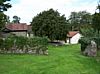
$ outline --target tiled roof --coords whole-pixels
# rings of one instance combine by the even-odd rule
[[[66,35],[69,37],[72,37],[78,33],[80,32],[78,31],[68,31],[70,32]]]
[[[28,30],[29,28],[29,26],[25,23],[12,23],[14,24],[10,24],[6,25],[6,28],[10,30]]]

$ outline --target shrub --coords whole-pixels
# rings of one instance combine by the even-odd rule
[[[82,37],[79,41],[79,42],[81,45],[81,51],[84,51],[88,44],[90,44],[91,39],[92,40],[96,42],[98,49],[100,49],[100,38],[96,37],[86,38],[88,37]]]
[[[43,37],[36,37],[30,38],[19,36],[21,37],[14,36],[10,36],[7,38],[5,38],[5,40],[0,39],[0,46],[1,49],[4,49],[4,51],[8,51],[6,52],[10,51],[12,54],[12,52],[16,53],[16,51],[20,53],[19,51],[21,51],[23,53],[28,53],[31,49],[31,51],[36,50],[37,55],[40,51],[41,49],[43,52],[47,50],[48,39],[45,37],[41,38]],[[2,48],[1,47],[2,46],[4,47]],[[3,45],[1,45],[1,44],[2,44]],[[37,52],[38,52],[38,53],[37,54]]]
[[[18,48],[18,49],[22,49],[23,50],[26,45],[27,47],[28,39],[29,38],[25,37],[19,36],[21,37],[15,37],[15,41],[16,39],[15,43]]]
[[[2,49],[3,45],[3,40],[4,39],[0,38],[0,49]]]
[[[28,45],[32,48],[34,49],[32,50],[36,50],[36,54],[39,54],[39,50],[40,52],[42,49],[43,52],[46,51],[48,42],[48,39],[45,37],[32,37],[34,38],[30,38],[28,42]]]
[[[13,47],[14,42],[13,44],[14,40],[11,38],[6,38],[4,41],[3,45],[5,49],[10,50],[11,48],[12,47]]]
[[[82,37],[79,41],[79,42],[81,45],[81,51],[84,51],[88,44],[90,44],[91,39],[90,38]]]

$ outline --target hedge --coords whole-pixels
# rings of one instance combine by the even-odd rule
[[[35,37],[31,38],[23,37],[19,36],[21,37],[13,36],[9,36],[11,37],[8,37],[4,39],[0,38],[0,52],[3,53],[33,53],[40,54],[40,53],[44,54],[46,53],[43,53],[47,51],[48,39],[45,37]]]

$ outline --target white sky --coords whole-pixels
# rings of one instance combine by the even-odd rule
[[[65,14],[66,18],[68,18],[70,14],[70,12],[77,11],[81,11],[85,10],[91,13],[94,13],[96,8],[97,4],[98,1],[94,0],[11,0],[12,8],[8,9],[7,13],[6,11],[5,13],[9,16],[10,16],[11,21],[13,19],[11,18],[15,15],[19,16],[21,19],[21,23],[28,23],[28,24],[33,20],[31,19],[39,13],[45,10],[47,10],[51,8],[55,9],[53,10],[58,10],[58,12],[62,13],[60,14]]]

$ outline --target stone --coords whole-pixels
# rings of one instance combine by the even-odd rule
[[[90,41],[92,42],[88,45],[87,46],[85,50],[84,52],[83,50],[83,54],[87,56],[91,56],[95,57],[97,54],[97,43],[96,45],[95,41]]]
[[[46,50],[44,54],[47,55],[48,55],[48,50]]]

